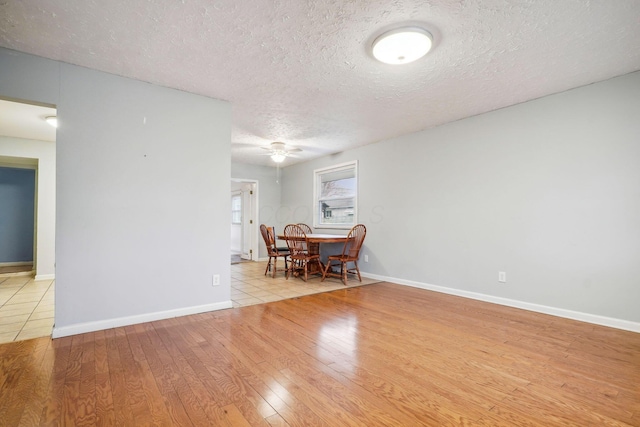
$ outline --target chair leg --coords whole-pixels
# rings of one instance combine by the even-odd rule
[[[361,276],[358,266],[357,260],[355,261],[354,262],[354,263],[357,275],[360,282],[362,282],[361,277]]]
[[[277,263],[278,257],[274,257],[274,260],[272,272],[272,278],[275,278],[277,269]]]
[[[307,282],[308,274],[308,261],[304,260],[306,261],[303,261],[304,265],[304,281]]]
[[[323,275],[321,281],[322,282],[324,281],[331,266],[331,262],[328,260],[327,259],[327,263],[323,272]]]
[[[269,270],[270,270],[271,264],[271,256],[270,256],[266,267],[264,275],[266,275]]]
[[[347,285],[347,262],[344,262],[344,260],[341,264],[341,277],[342,281],[345,286]]]

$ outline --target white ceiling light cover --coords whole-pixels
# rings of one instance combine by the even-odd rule
[[[396,65],[401,64],[406,64],[418,60],[430,51],[433,42],[431,34],[422,28],[414,27],[405,27],[392,30],[384,33],[377,38],[373,43],[372,52],[375,58],[384,63]]]
[[[286,157],[286,154],[277,152],[270,156],[272,160],[276,163],[280,163],[284,161]]]
[[[55,128],[59,127],[58,126],[57,116],[47,116],[45,119],[46,122],[51,126]]]

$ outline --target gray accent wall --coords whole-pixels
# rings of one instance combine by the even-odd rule
[[[369,274],[565,310],[640,323],[640,99],[640,72],[624,76],[349,151],[283,169],[282,212],[288,212],[279,225],[311,219],[314,169],[354,160],[359,162],[359,221],[367,225],[368,232],[362,254],[368,255],[369,263],[360,262],[361,269]],[[498,283],[498,271],[506,272],[507,283]]]
[[[0,166],[0,263],[33,262],[34,255],[35,188],[36,169],[28,168],[4,167]]]
[[[57,134],[56,297],[55,329],[75,331],[109,326],[190,311],[210,308],[230,301],[229,230],[230,214],[227,201],[229,196],[231,112],[229,103],[4,49],[0,49],[0,96],[56,105],[60,124]],[[214,274],[221,276],[221,286],[212,287]]]

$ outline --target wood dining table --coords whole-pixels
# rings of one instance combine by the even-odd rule
[[[347,241],[348,237],[347,235],[326,234],[320,233],[312,233],[306,234],[308,246],[307,247],[310,255],[320,254],[320,245],[324,243],[343,243]],[[321,260],[316,263],[314,262],[309,264],[309,274],[322,274],[324,270],[324,265]],[[276,237],[280,240],[286,240],[285,235],[279,235]]]

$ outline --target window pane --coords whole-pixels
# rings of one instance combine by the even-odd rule
[[[338,228],[347,228],[356,224],[357,208],[357,162],[340,165],[333,168],[328,168],[315,171],[315,206],[314,221],[316,226],[329,225],[334,225]]]
[[[242,203],[240,195],[232,196],[231,202],[232,224],[241,224],[242,218]]]

